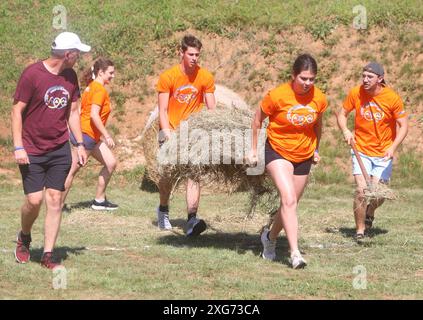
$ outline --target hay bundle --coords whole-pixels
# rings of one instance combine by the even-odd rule
[[[211,112],[205,109],[195,114],[191,115],[187,121],[182,122],[178,128],[172,132],[170,138],[159,149],[158,138],[158,125],[156,124],[145,132],[143,143],[149,178],[157,183],[162,176],[175,181],[183,180],[188,178],[205,183],[222,183],[233,191],[237,189],[247,178],[246,171],[248,167],[244,158],[246,146],[246,136],[251,123],[251,112],[218,104],[216,110]]]
[[[181,123],[177,130],[173,131],[169,140],[162,145],[158,153],[158,171],[161,176],[169,176],[176,175],[182,179],[189,178],[199,181],[208,177],[218,181],[227,178],[234,184],[245,175],[244,171],[246,170],[244,158],[246,140],[251,119],[249,112],[234,108],[230,109],[219,104],[216,111],[211,112],[205,109],[191,116],[188,120]]]
[[[269,197],[273,200],[277,195],[275,189],[264,174],[254,175],[247,174],[247,170],[251,167],[245,157],[250,151],[252,111],[243,100],[232,91],[222,86],[217,86],[216,95],[217,105],[216,110],[210,112],[205,108],[201,111],[192,115],[175,130],[171,134],[170,138],[159,148],[158,137],[159,131],[157,118],[158,114],[157,110],[152,113],[143,133],[142,143],[144,150],[148,177],[157,184],[163,176],[170,182],[173,191],[180,182],[188,178],[198,181],[203,185],[219,186],[219,190],[230,192],[238,190],[249,190],[251,195],[248,207],[248,213],[260,210],[267,213],[275,210],[269,207],[278,205],[279,201],[270,201]]]
[[[366,182],[367,188],[364,189],[364,195],[367,202],[374,199],[384,199],[393,200],[397,198],[393,190],[390,189],[386,184],[382,183],[373,183],[368,173],[367,172],[360,155],[356,148],[355,143],[351,143],[351,147],[355,156],[357,160],[363,176]]]

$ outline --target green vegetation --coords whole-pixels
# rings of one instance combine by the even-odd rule
[[[409,150],[411,151],[404,152],[400,154],[396,167],[393,172],[393,185],[400,187],[419,188],[423,188],[423,178],[422,180],[423,172],[422,156],[414,150]]]
[[[121,74],[121,84],[143,82],[145,76],[153,72],[157,52],[153,49],[157,41],[168,47],[168,37],[175,32],[186,30],[190,28],[212,33],[229,38],[240,35],[242,30],[268,30],[274,33],[296,26],[304,26],[317,39],[326,39],[338,25],[350,25],[356,15],[352,8],[358,4],[353,0],[342,1],[330,0],[323,5],[321,1],[309,0],[305,4],[297,1],[279,1],[275,0],[259,1],[242,0],[238,1],[223,0],[198,2],[193,0],[157,1],[142,0],[138,1],[97,2],[77,3],[67,0],[60,3],[67,9],[67,29],[81,34],[82,40],[92,45],[94,56],[105,55],[114,60]],[[54,0],[31,2],[18,0],[13,2],[3,1],[0,5],[0,39],[2,43],[0,58],[4,67],[0,76],[0,85],[3,89],[0,98],[0,111],[9,107],[18,76],[28,62],[48,56],[48,44],[57,32],[52,25],[54,17],[53,8],[58,4]],[[385,1],[383,6],[376,0],[360,1],[367,11],[369,28],[376,26],[394,26],[423,21],[423,14],[420,1],[416,0],[400,1]],[[266,56],[275,52],[275,43],[271,41],[261,52]],[[416,34],[409,36],[403,35],[404,41],[416,38]],[[79,67],[84,67],[82,62]]]
[[[127,98],[126,95],[121,92],[117,91],[113,91],[110,93],[110,97],[114,102],[114,115],[117,119],[118,121],[122,121],[123,119],[124,113],[125,115],[124,105]]]
[[[118,74],[111,96],[116,122],[108,127],[114,136],[122,134],[121,124],[126,121],[125,102],[132,98],[141,103],[153,95],[152,87],[145,77],[157,73],[158,68],[162,68],[161,59],[175,57],[178,40],[173,37],[175,31],[198,30],[228,38],[248,41],[248,48],[241,48],[228,59],[220,58],[225,64],[225,75],[221,81],[237,91],[247,90],[246,98],[251,105],[255,106],[270,83],[286,81],[291,78],[291,63],[297,53],[308,50],[308,45],[300,45],[295,39],[287,37],[285,32],[309,33],[312,39],[323,44],[321,51],[316,53],[319,61],[319,72],[317,76],[317,86],[327,93],[331,108],[338,108],[347,93],[344,83],[334,85],[332,79],[345,72],[345,81],[359,81],[359,68],[353,65],[345,71],[344,60],[354,59],[348,55],[341,59],[334,51],[342,35],[336,31],[341,26],[351,26],[353,19],[358,15],[352,10],[358,3],[352,0],[344,1],[328,0],[323,6],[321,1],[309,0],[305,2],[269,0],[265,1],[229,0],[209,1],[145,1],[122,1],[102,3],[75,3],[71,1],[60,2],[67,9],[67,28],[80,34],[82,40],[93,47],[92,58],[105,54],[115,62]],[[406,59],[411,54],[415,56],[423,47],[423,39],[418,28],[409,28],[423,20],[423,10],[418,0],[398,1],[385,1],[382,7],[378,1],[360,1],[366,9],[368,29],[361,31],[352,46],[365,45],[375,26],[388,27],[393,31],[376,39],[381,50],[363,50],[357,54],[361,62],[381,58],[388,70],[388,82],[394,82],[396,89],[401,91],[407,108],[413,113],[421,102],[423,95],[416,80],[422,77],[423,68],[416,65],[414,58]],[[0,74],[0,122],[8,121],[9,110],[17,79],[25,66],[36,59],[45,58],[49,53],[48,43],[60,30],[53,29],[53,21],[58,15],[52,12],[57,3],[53,1],[31,2],[21,1],[5,2],[0,3],[0,39],[3,45],[0,50],[0,58],[3,63],[3,68]],[[334,156],[343,158],[348,152],[334,152],[342,141],[322,144],[321,152],[325,155],[325,163],[315,173],[319,182],[337,183],[342,180],[342,169],[336,165]],[[389,74],[392,64],[392,54],[399,62],[396,79]],[[11,137],[4,133],[0,138],[0,146],[11,148]],[[80,59],[76,67],[79,73],[90,65],[88,59]],[[325,114],[325,125],[333,125],[333,111]],[[256,56],[262,56],[264,64],[256,64]],[[416,119],[421,124],[422,116],[417,114]],[[242,73],[242,80],[232,74]],[[348,122],[351,128],[352,116]]]
[[[8,149],[12,149],[13,145],[13,142],[11,136],[6,137],[8,138],[4,138],[0,137],[0,146],[2,146]]]

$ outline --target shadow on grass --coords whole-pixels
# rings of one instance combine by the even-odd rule
[[[379,228],[380,227],[374,227],[368,231],[367,230],[366,235],[371,238],[375,236],[388,233],[388,230]],[[341,227],[343,228],[339,228],[339,233],[341,233],[344,237],[348,238],[352,238],[356,233],[356,229],[355,228],[351,228]]]
[[[156,193],[159,191],[157,186],[152,180],[148,179],[146,175],[144,175],[142,179],[141,183],[139,187],[140,190],[145,191],[151,193]]]
[[[186,237],[185,232],[186,220],[182,219],[174,219],[170,221],[174,230],[180,228],[185,231],[182,233],[174,231],[163,231],[163,236],[158,238],[157,243],[170,246],[179,247],[204,248],[226,249],[233,250],[240,254],[244,254],[247,252],[252,252],[258,257],[261,253],[263,248],[260,239],[260,235],[241,232],[230,233],[217,230],[209,226],[205,233],[195,237]],[[276,247],[277,255],[276,262],[280,262],[287,265],[290,265],[288,261],[288,253],[289,247],[286,237],[283,236],[278,238]],[[157,222],[156,220],[152,222],[157,227]]]
[[[83,251],[87,250],[86,247],[70,247],[64,246],[66,247],[58,247],[54,248],[54,259],[58,261],[63,261],[67,259],[70,253],[71,254],[77,255],[82,254]],[[35,248],[37,249],[32,249],[30,250],[31,256],[30,260],[34,262],[36,262],[40,263],[43,252],[43,248]]]
[[[183,219],[169,219],[172,226],[174,229],[175,227],[178,228],[183,229],[185,232],[185,228],[187,221]],[[158,222],[156,218],[155,220],[152,221],[151,224],[157,227],[158,226]]]
[[[91,200],[87,201],[82,201],[75,203],[71,203],[65,204],[64,210],[62,211],[66,212],[69,212],[73,210],[74,209],[87,209],[91,208],[91,206],[93,202],[94,201]]]

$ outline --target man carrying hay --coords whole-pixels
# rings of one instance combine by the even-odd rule
[[[343,133],[346,142],[350,145],[356,144],[356,148],[365,168],[371,179],[370,183],[376,185],[380,183],[388,184],[392,171],[393,156],[398,147],[407,135],[408,127],[408,121],[400,96],[387,86],[384,79],[384,70],[382,66],[374,61],[364,67],[362,75],[362,84],[353,88],[345,100],[342,107],[337,114],[338,125]],[[366,232],[372,227],[375,211],[384,201],[383,196],[374,198],[367,203],[365,193],[369,183],[365,181],[356,156],[352,152],[353,173],[356,184],[356,190],[353,204],[356,227],[355,240],[363,239]],[[347,118],[349,113],[355,109],[355,124],[354,135],[347,127]]]
[[[209,110],[213,110],[216,105],[214,94],[215,89],[214,78],[206,69],[200,67],[198,64],[202,44],[199,39],[191,35],[185,35],[181,41],[180,54],[181,59],[180,63],[167,70],[161,74],[157,85],[158,97],[160,130],[159,139],[159,144],[162,144],[169,139],[171,130],[175,130],[179,125],[181,121],[185,120],[192,114],[199,111],[203,108],[204,102]],[[192,179],[187,179],[186,191],[187,211],[188,215],[186,232],[187,236],[196,236],[203,232],[206,228],[206,223],[202,220],[197,218],[197,212],[199,204],[200,192],[200,186],[199,182]],[[161,176],[158,184],[160,196],[160,204],[157,210],[158,223],[158,227],[163,230],[168,230],[172,228],[169,218],[169,200],[172,189],[172,185],[167,177]]]

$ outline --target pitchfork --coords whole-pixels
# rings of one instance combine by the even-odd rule
[[[363,175],[366,182],[367,187],[364,191],[365,196],[369,199],[380,199],[382,198],[392,200],[396,198],[395,192],[389,188],[385,185],[382,186],[378,184],[374,184],[372,180],[366,170],[360,155],[356,148],[355,143],[351,141],[351,147],[356,157]]]

